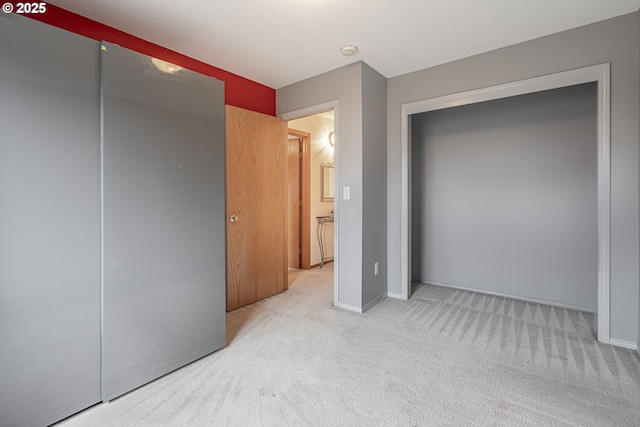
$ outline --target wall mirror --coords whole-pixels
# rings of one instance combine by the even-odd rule
[[[334,163],[321,163],[321,202],[334,201]]]

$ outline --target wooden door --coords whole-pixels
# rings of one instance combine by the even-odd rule
[[[301,157],[299,164],[299,195],[302,205],[299,212],[299,251],[301,251],[300,260],[300,268],[305,269],[310,269],[310,251],[311,247],[310,232],[310,148],[311,133],[306,132],[290,128],[287,128],[288,137],[294,137],[299,138],[300,143]]]
[[[284,291],[287,285],[287,268],[285,238],[285,200],[284,122],[278,118],[227,105],[226,112],[227,149],[226,154],[227,184],[226,189],[227,204],[226,208],[227,226],[227,311],[252,303]]]
[[[288,257],[288,267],[299,269],[300,267],[301,250],[300,241],[300,211],[301,207],[300,186],[301,139],[298,137],[289,137],[287,141],[287,231]]]

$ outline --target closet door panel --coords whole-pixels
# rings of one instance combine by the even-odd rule
[[[104,399],[109,400],[219,349],[225,344],[225,233],[224,210],[224,117],[223,82],[184,69],[173,74],[161,72],[147,56],[105,43],[106,50],[102,51],[104,119],[104,340],[103,352]]]
[[[38,426],[51,424],[100,401],[100,161],[98,71],[98,44],[93,41],[29,19],[0,13],[0,426]]]

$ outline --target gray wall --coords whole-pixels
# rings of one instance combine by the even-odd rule
[[[339,190],[335,202],[337,232],[339,236],[337,251],[339,259],[335,261],[339,280],[338,303],[356,307],[362,307],[362,276],[363,254],[362,246],[363,182],[363,162],[362,63],[355,63],[318,76],[278,89],[276,93],[276,103],[277,115],[332,101],[339,100],[336,133],[338,137],[335,148],[336,172],[336,185]],[[346,186],[351,186],[351,200],[342,200],[342,188]]]
[[[639,13],[630,14],[435,67],[393,78],[388,81],[387,201],[388,223],[388,280],[389,292],[401,293],[400,261],[401,245],[401,132],[400,113],[402,104],[582,67],[607,62],[611,63],[611,315],[611,338],[635,343],[638,336],[639,299],[638,294],[639,236],[638,221],[639,178],[638,174],[639,142],[638,118],[640,113],[639,104]]]
[[[597,310],[597,102],[596,82],[414,115],[411,119],[412,140],[411,155],[412,185],[412,278],[416,281],[457,286],[546,301],[593,311]]]
[[[363,208],[362,215],[363,243],[362,247],[363,255],[362,275],[363,279],[362,300],[364,307],[378,298],[387,294],[386,273],[386,180],[386,105],[387,79],[365,63],[362,63],[362,85],[363,169]],[[379,271],[377,276],[374,275],[374,262],[379,262]]]
[[[338,245],[338,303],[359,309],[366,308],[369,303],[386,294],[386,136],[386,79],[366,64],[358,62],[277,90],[277,113],[281,114],[332,101],[339,100],[336,121],[338,138],[335,147],[337,193],[335,207],[337,219]],[[345,185],[351,187],[351,200],[342,200],[342,189]],[[374,262],[379,262],[379,276],[374,276]]]
[[[48,425],[100,401],[100,157],[98,79],[98,44],[92,40],[22,17],[0,13],[0,402],[0,426],[32,426]]]

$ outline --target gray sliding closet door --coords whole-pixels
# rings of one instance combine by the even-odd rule
[[[41,426],[53,423],[100,401],[100,160],[98,74],[98,44],[86,38],[22,17],[0,13],[0,426]]]
[[[184,69],[172,74],[161,72],[147,56],[106,43],[102,55],[104,134],[103,144],[104,202],[103,399],[110,400],[216,350],[225,345],[224,117],[223,82]]]

